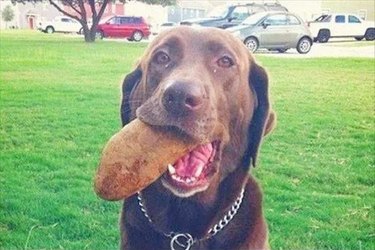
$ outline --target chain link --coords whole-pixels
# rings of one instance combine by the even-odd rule
[[[219,222],[209,229],[207,235],[201,239],[195,239],[188,233],[177,233],[172,231],[168,233],[163,232],[157,229],[154,225],[152,220],[148,214],[146,209],[143,203],[142,196],[141,192],[138,192],[137,195],[138,203],[141,211],[156,231],[160,232],[167,237],[171,239],[170,244],[171,249],[174,250],[174,245],[176,244],[181,247],[182,247],[186,250],[190,249],[190,248],[195,242],[210,239],[218,233],[223,230],[223,228],[227,226],[237,213],[242,203],[244,195],[245,189],[246,188],[242,188],[240,194],[235,201],[228,212],[225,215]],[[181,242],[181,238],[185,240],[185,242]]]

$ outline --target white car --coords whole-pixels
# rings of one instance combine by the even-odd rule
[[[367,40],[371,41],[375,39],[375,28],[374,21],[366,21],[362,19],[358,16],[354,14],[332,13],[322,15],[313,21],[308,23],[308,25],[314,38],[314,40],[323,43],[328,42],[329,38],[346,37],[353,37],[357,40],[361,40],[364,38]]]
[[[59,16],[57,17],[51,21],[41,22],[39,22],[38,27],[38,29],[44,32],[49,33],[59,32],[72,33],[82,33],[82,25],[77,21],[69,17],[65,16]]]

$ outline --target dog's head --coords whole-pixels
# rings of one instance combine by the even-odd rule
[[[229,33],[216,28],[196,29],[185,27],[180,27],[167,31],[155,38],[142,57],[136,69],[125,78],[123,86],[123,96],[121,108],[121,118],[124,125],[136,117],[151,125],[167,127],[179,134],[191,137],[200,142],[201,145],[169,166],[167,171],[158,181],[164,187],[176,195],[182,197],[188,197],[201,192],[208,192],[217,188],[220,182],[237,169],[247,171],[251,164],[255,166],[259,146],[263,136],[271,130],[275,119],[270,107],[268,96],[268,79],[265,70],[256,63],[243,44]]]

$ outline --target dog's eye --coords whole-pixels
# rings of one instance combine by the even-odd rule
[[[228,68],[234,65],[234,63],[233,59],[228,56],[224,56],[219,59],[218,60],[217,62],[218,66],[225,68]]]
[[[166,64],[170,61],[170,57],[164,52],[159,52],[155,55],[154,60],[157,64]]]

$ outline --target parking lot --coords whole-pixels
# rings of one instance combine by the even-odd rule
[[[305,54],[299,54],[296,49],[290,49],[284,53],[280,53],[276,51],[270,51],[263,49],[259,49],[255,54],[280,57],[303,58],[326,57],[354,57],[371,58],[375,58],[375,41],[357,41],[351,38],[347,38],[343,39],[330,39],[330,41],[326,43],[314,43],[309,53]],[[130,42],[125,39],[119,39],[105,38],[104,40],[112,41],[125,42],[123,41]],[[140,42],[149,43],[155,36],[151,36],[148,40],[143,40]]]
[[[327,43],[314,43],[311,50],[308,54],[300,54],[294,49],[289,50],[284,53],[273,52],[275,51],[260,50],[256,53],[259,54],[282,57],[308,58],[319,57],[354,57],[375,58],[375,42],[361,41],[357,41],[350,39],[333,39]]]

